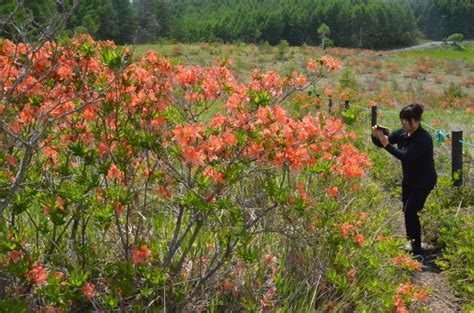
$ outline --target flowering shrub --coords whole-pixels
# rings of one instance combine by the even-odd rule
[[[242,296],[234,305],[253,304],[262,310],[275,304],[285,271],[279,257],[261,253],[272,245],[255,247],[272,238],[275,227],[283,227],[283,236],[295,231],[299,241],[303,230],[315,237],[315,245],[326,241],[342,248],[331,252],[317,267],[328,283],[340,288],[357,278],[357,267],[345,266],[326,273],[321,266],[332,263],[333,258],[343,257],[347,249],[369,249],[374,241],[369,236],[365,214],[346,216],[347,210],[338,210],[338,202],[350,206],[347,198],[358,189],[357,183],[370,163],[366,155],[353,146],[357,135],[348,131],[341,120],[322,113],[309,113],[300,118],[293,118],[283,108],[290,95],[314,84],[322,76],[339,68],[341,63],[329,57],[309,61],[305,75],[295,72],[285,78],[274,72],[261,73],[255,69],[246,85],[237,80],[223,60],[209,67],[172,65],[152,52],[134,63],[128,50],[84,36],[62,45],[50,43],[37,47],[2,40],[0,60],[3,90],[0,112],[0,212],[4,218],[0,226],[0,252],[3,261],[1,266],[9,281],[6,293],[11,297],[28,296],[28,306],[39,309],[90,310],[164,307],[175,310],[197,303],[217,287],[225,295]],[[253,291],[250,278],[238,284],[239,264],[241,268],[258,268],[259,300],[249,301]],[[221,279],[233,266],[235,274]],[[393,299],[388,297],[384,305],[393,307]],[[319,250],[312,245],[312,257]],[[340,270],[349,278],[342,280]]]

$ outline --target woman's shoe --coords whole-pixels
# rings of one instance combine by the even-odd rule
[[[400,247],[400,249],[406,252],[410,252],[411,253],[415,256],[418,255],[422,255],[423,253],[423,249],[420,247],[416,246],[412,243],[409,242],[404,245]]]
[[[415,256],[424,254],[423,253],[423,248],[422,250],[421,246],[416,246],[412,245],[411,249],[411,253]]]
[[[405,244],[400,247],[400,249],[406,252],[410,252],[412,251],[412,247],[411,242],[410,244],[409,242]]]

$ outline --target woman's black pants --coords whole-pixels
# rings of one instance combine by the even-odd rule
[[[421,249],[421,227],[418,212],[422,210],[425,202],[432,188],[419,188],[403,185],[402,188],[402,194],[403,210],[404,214],[407,238],[411,243],[413,249]]]

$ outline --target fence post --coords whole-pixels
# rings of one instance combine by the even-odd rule
[[[345,110],[348,110],[350,107],[350,101],[349,100],[345,100]]]
[[[373,106],[371,107],[372,111],[371,109],[372,114],[371,119],[371,126],[375,126],[377,123],[377,106]]]
[[[452,154],[452,171],[453,185],[459,188],[462,184],[462,177],[463,155],[463,144],[459,141],[463,139],[463,131],[452,131],[452,150],[451,148]]]

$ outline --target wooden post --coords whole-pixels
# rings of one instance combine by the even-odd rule
[[[463,156],[463,144],[459,141],[463,139],[463,131],[452,131],[452,171],[453,185],[459,188],[462,184],[462,178]]]
[[[372,111],[371,109],[372,114],[371,119],[371,126],[375,126],[377,123],[377,106],[373,106],[371,107]]]
[[[345,100],[345,110],[348,110],[350,107],[350,101],[349,100]]]

